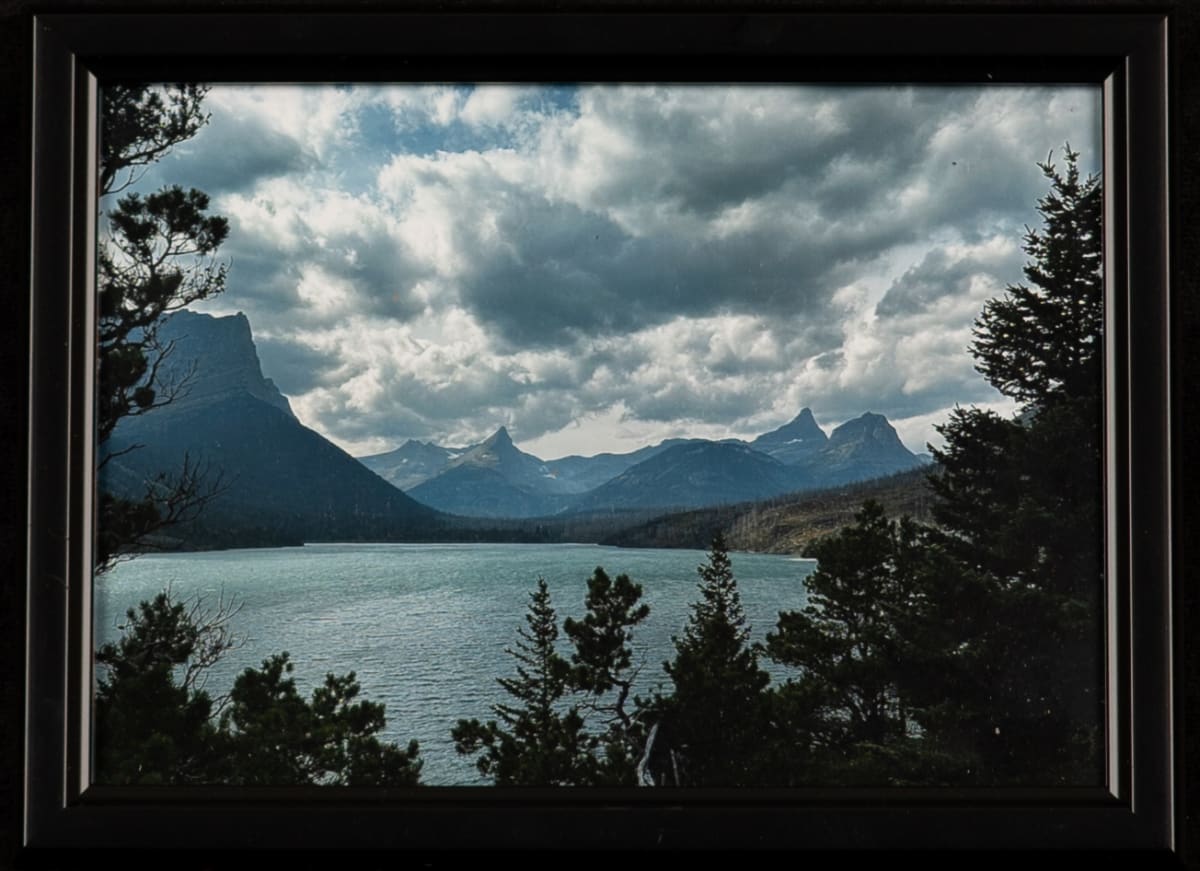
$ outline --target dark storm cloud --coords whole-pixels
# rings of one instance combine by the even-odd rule
[[[295,259],[275,249],[254,243],[238,232],[236,226],[227,243],[220,250],[229,267],[227,282],[227,298],[236,298],[240,304],[255,309],[274,321],[286,317],[300,308],[301,301],[297,288],[301,277]]]
[[[186,159],[197,179],[196,186],[215,194],[246,189],[260,179],[277,177],[314,169],[318,164],[317,158],[293,138],[273,130],[259,119],[250,117],[235,124],[218,118],[213,121],[202,151],[179,159]]]
[[[681,383],[677,382],[665,385],[654,393],[637,393],[629,397],[626,403],[628,408],[641,420],[667,422],[682,419],[702,420],[707,423],[728,424],[737,424],[754,415],[761,407],[761,398],[741,385],[734,389],[720,389],[718,385]]]
[[[271,336],[255,335],[254,340],[264,375],[272,379],[283,393],[290,395],[303,394],[316,387],[329,385],[336,377],[338,364],[331,360],[327,352],[315,349],[291,339]]]
[[[513,347],[567,345],[580,335],[612,335],[665,322],[679,316],[702,316],[721,312],[776,313],[791,316],[815,314],[829,291],[828,272],[858,257],[874,255],[870,242],[851,235],[833,245],[818,245],[777,227],[715,240],[665,233],[651,237],[632,237],[611,220],[566,204],[529,205],[502,216],[498,224],[506,243],[489,254],[480,249],[462,283],[461,301]]]
[[[610,167],[591,195],[590,206],[541,198],[536,190],[514,189],[499,208],[499,232],[506,244],[492,251],[481,244],[463,281],[463,302],[513,346],[562,344],[578,334],[613,334],[683,316],[742,311],[813,318],[837,318],[827,307],[833,291],[893,247],[921,243],[942,227],[974,240],[995,231],[998,221],[1018,225],[1030,217],[1042,180],[1030,156],[990,132],[979,89],[879,89],[859,91],[834,88],[796,95],[795,100],[826,119],[809,132],[798,119],[773,115],[787,89],[767,89],[768,105],[745,124],[746,106],[735,104],[733,117],[705,113],[705,106],[664,105],[652,94],[603,89],[587,101],[600,117],[621,128],[639,159]],[[743,210],[746,225],[718,233],[714,227]],[[744,95],[751,104],[762,92]],[[425,182],[437,175],[426,167]]]
[[[277,131],[263,118],[251,115],[238,117],[225,113],[212,113],[209,121],[194,140],[179,145],[159,162],[147,168],[136,187],[143,191],[156,189],[166,184],[194,187],[216,196],[222,193],[250,190],[258,180],[308,172],[320,167],[317,157],[294,137]]]
[[[615,201],[646,197],[706,216],[770,193],[793,181],[817,190],[825,180],[827,166],[840,160],[875,163],[883,170],[909,166],[925,146],[946,113],[966,109],[977,96],[973,91],[949,89],[932,90],[770,87],[717,90],[686,86],[665,91],[602,89],[592,92],[592,106],[598,115],[619,122],[641,159],[604,191]],[[877,192],[889,173],[878,169],[874,181]],[[830,212],[840,211],[837,198],[829,198]],[[828,193],[836,193],[839,185],[826,183]],[[850,197],[856,193],[851,185],[841,187]]]
[[[231,231],[222,252],[230,263],[229,284],[239,297],[246,296],[258,310],[274,319],[311,326],[329,325],[330,306],[313,303],[322,295],[321,284],[327,284],[340,309],[384,317],[405,319],[419,313],[425,305],[414,297],[414,286],[429,271],[415,262],[379,217],[368,212],[363,221],[340,219],[338,203],[324,204],[332,220],[312,212],[301,212],[287,225],[287,247],[278,244],[279,228],[263,226],[257,210],[243,211],[244,203],[225,203],[231,213]]]
[[[232,260],[228,304],[270,322],[261,357],[306,420],[344,441],[482,437],[502,423],[529,439],[622,406],[630,423],[730,426],[771,413],[787,420],[808,403],[824,422],[873,411],[913,419],[957,403],[995,399],[966,354],[970,325],[985,297],[1020,277],[1022,226],[1037,221],[1035,205],[1047,186],[1035,162],[1070,138],[1094,168],[1099,143],[1097,91],[1035,88],[683,87],[581,88],[555,103],[495,93],[340,93],[336,95],[239,95],[174,165],[218,197],[233,226],[223,253]]]
[[[413,295],[414,284],[430,273],[405,255],[401,245],[384,231],[352,234],[337,239],[338,250],[327,252],[325,257],[315,253],[312,261],[328,272],[343,279],[353,288],[356,306],[359,311],[391,318],[405,319],[420,312],[425,305]]]
[[[1023,255],[1015,245],[998,251],[970,254],[956,258],[943,249],[933,250],[918,264],[908,270],[892,284],[874,309],[879,316],[891,316],[916,313],[925,310],[942,298],[950,296],[967,296],[971,294],[973,281],[997,276],[1003,281],[1020,278]]]

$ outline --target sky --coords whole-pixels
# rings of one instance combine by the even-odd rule
[[[1024,229],[1041,225],[1035,204],[1049,187],[1037,163],[1071,145],[1086,172],[1101,168],[1100,91],[1093,87],[593,85],[220,86],[207,93],[208,125],[144,174],[137,189],[176,184],[204,189],[231,229],[219,255],[230,265],[226,292],[193,308],[213,314],[247,314],[265,375],[275,381],[301,421],[356,456],[391,450],[410,438],[452,446],[473,444],[505,425],[518,446],[543,458],[630,450],[674,436],[750,438],[786,423],[807,406],[825,430],[868,411],[886,415],[914,452],[942,444],[935,428],[957,404],[1015,410],[973,369],[971,326],[985,302],[1022,278]]]

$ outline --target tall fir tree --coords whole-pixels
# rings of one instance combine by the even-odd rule
[[[698,567],[700,599],[692,605],[690,617],[681,635],[674,637],[675,657],[663,666],[672,683],[671,693],[651,701],[648,712],[659,724],[656,740],[662,783],[686,786],[740,786],[761,784],[763,749],[768,742],[764,691],[770,676],[758,665],[758,652],[749,642],[750,632],[723,537],[718,533],[713,539],[706,563]]]
[[[578,706],[566,706],[564,699],[570,690],[571,664],[556,651],[558,632],[557,620],[545,579],[539,578],[525,618],[526,626],[519,629],[517,643],[505,651],[517,661],[515,678],[498,678],[498,683],[515,702],[492,706],[498,720],[461,719],[451,731],[458,754],[477,755],[475,766],[498,786],[563,786],[589,784],[596,778],[596,765]]]
[[[812,545],[805,555],[816,559],[819,567],[804,580],[808,602],[802,610],[781,613],[776,631],[767,635],[766,653],[775,661],[796,668],[799,673],[778,691],[782,699],[804,700],[803,723],[788,730],[802,737],[815,726],[816,746],[805,747],[808,754],[818,753],[840,771],[843,779],[851,779],[864,754],[881,752],[904,741],[908,725],[899,698],[896,676],[899,669],[895,614],[905,606],[907,580],[904,563],[916,533],[911,524],[890,522],[879,505],[869,500],[857,514],[855,524]]]
[[[997,389],[1021,403],[1019,416],[1010,420],[980,409],[958,409],[940,430],[946,446],[934,452],[938,470],[929,478],[937,497],[933,513],[941,531],[939,545],[957,561],[957,575],[927,597],[926,627],[941,623],[958,631],[944,641],[948,653],[938,665],[953,693],[925,687],[923,727],[945,746],[970,750],[978,759],[971,776],[979,783],[1091,784],[1101,782],[1103,541],[1102,536],[1102,359],[1101,186],[1097,176],[1080,176],[1077,152],[1066,149],[1064,173],[1048,161],[1040,165],[1052,189],[1038,204],[1045,226],[1025,234],[1027,284],[1009,286],[1004,296],[989,302],[977,322],[972,349],[981,371]]]
[[[795,669],[794,675],[771,692],[774,715],[779,725],[779,739],[773,750],[785,785],[909,785],[947,782],[957,760],[916,738],[909,690],[912,680],[924,680],[931,675],[918,665],[929,641],[940,651],[940,640],[926,634],[915,645],[911,614],[919,608],[927,577],[944,569],[936,548],[929,547],[929,531],[906,517],[890,521],[879,503],[868,500],[856,515],[854,524],[815,542],[805,553],[819,564],[803,581],[808,601],[801,610],[781,613],[776,630],[767,636],[766,651],[772,660]]]
[[[979,371],[1001,392],[1027,406],[1040,408],[1058,401],[1097,396],[1103,352],[1102,233],[1102,189],[1098,175],[1081,176],[1078,164],[1079,152],[1065,148],[1065,171],[1060,173],[1050,158],[1038,165],[1052,188],[1037,203],[1044,227],[1026,230],[1023,249],[1031,258],[1023,269],[1028,284],[1010,285],[1003,296],[987,302],[976,324],[972,349]]]

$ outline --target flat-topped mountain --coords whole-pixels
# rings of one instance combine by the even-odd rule
[[[183,384],[170,406],[173,410],[209,404],[237,394],[249,395],[294,417],[290,404],[270,378],[264,377],[247,317],[240,312],[234,315],[222,317],[182,310],[164,318],[158,330],[159,341],[170,348],[163,365],[162,376],[171,383]]]
[[[100,487],[136,499],[158,475],[177,476],[186,461],[206,472],[206,484],[219,490],[194,523],[169,530],[194,546],[278,544],[308,541],[408,539],[441,526],[443,519],[435,510],[412,499],[295,418],[286,399],[262,373],[245,316],[238,315],[218,318],[181,311],[164,324],[159,337],[174,344],[160,371],[165,379],[183,387],[172,403],[121,421],[100,452],[115,455],[100,470]]]

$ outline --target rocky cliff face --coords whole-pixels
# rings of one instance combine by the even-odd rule
[[[846,422],[833,431],[827,444],[821,449],[815,470],[819,472],[819,480],[823,483],[833,484],[879,477],[917,467],[922,464],[922,460],[906,448],[900,440],[896,431],[884,416],[868,412],[859,417]]]
[[[171,406],[180,408],[208,404],[243,393],[294,416],[288,401],[269,378],[264,377],[251,334],[250,324],[244,314],[220,317],[183,310],[165,319],[159,330],[160,341],[172,347],[159,374],[167,383],[181,385],[181,392]]]

